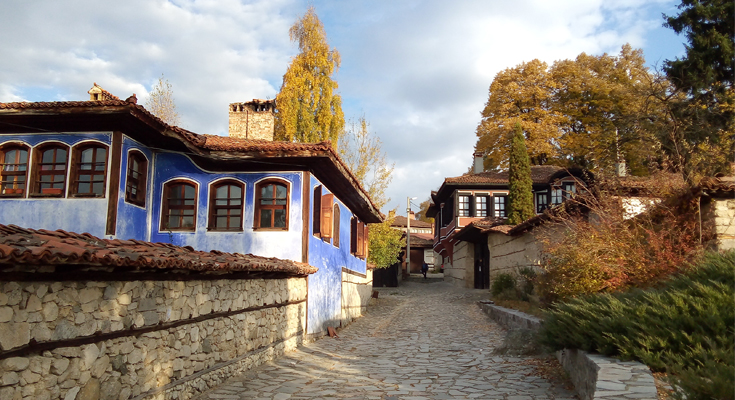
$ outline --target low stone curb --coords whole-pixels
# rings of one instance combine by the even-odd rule
[[[653,376],[646,365],[634,361],[625,362],[617,359],[589,353],[575,349],[565,349],[556,353],[561,364],[570,376],[576,391],[582,400],[602,399],[615,400],[657,400],[657,391]],[[535,331],[539,330],[543,320],[519,311],[502,307],[486,302],[479,302],[480,307],[494,320],[507,329],[527,329]]]

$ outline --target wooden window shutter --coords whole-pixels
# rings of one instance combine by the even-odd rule
[[[470,195],[468,196],[469,200],[469,216],[471,217],[475,217],[476,215],[476,199],[475,201],[476,196],[472,195]]]
[[[368,224],[364,224],[364,237],[363,235],[364,241],[364,258],[367,259],[369,254],[369,228]]]
[[[320,232],[322,238],[332,238],[332,230],[333,198],[334,198],[333,194],[324,194],[321,199],[321,225]]]
[[[350,247],[350,251],[351,253],[356,255],[358,251],[358,222],[357,218],[353,217],[351,220],[350,234],[351,240]]]
[[[313,197],[313,219],[312,223],[313,227],[313,235],[321,238],[321,230],[320,232],[321,224],[321,215],[322,185],[319,185],[314,188]]]
[[[356,254],[359,258],[360,257],[364,256],[364,240],[365,226],[363,222],[359,221],[358,220],[357,227],[357,250]]]

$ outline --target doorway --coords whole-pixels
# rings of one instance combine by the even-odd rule
[[[489,271],[489,251],[486,243],[474,243],[474,289],[489,289],[490,276]]]

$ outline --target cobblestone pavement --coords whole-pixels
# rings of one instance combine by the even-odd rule
[[[379,299],[368,308],[368,313],[337,333],[339,338],[324,338],[287,354],[279,359],[236,377],[199,396],[197,400],[246,399],[319,399],[323,398],[416,400],[427,399],[498,399],[511,400],[534,399],[575,399],[573,393],[537,375],[531,358],[493,355],[493,349],[502,344],[505,331],[488,318],[477,305],[477,301],[487,297],[487,291],[452,288],[448,283],[409,283],[399,288],[379,288]]]

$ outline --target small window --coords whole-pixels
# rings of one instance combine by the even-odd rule
[[[98,144],[92,145],[81,145],[74,148],[73,157],[72,156],[73,164],[72,184],[71,191],[74,196],[94,197],[104,197],[106,176],[107,154],[107,147]]]
[[[128,163],[126,181],[126,187],[125,198],[127,202],[143,207],[145,207],[146,195],[147,167],[147,159],[139,151],[131,151],[128,156]]]
[[[322,185],[319,185],[314,188],[313,195],[313,216],[312,227],[314,236],[321,237],[321,211],[322,189]]]
[[[256,205],[254,222],[255,228],[259,228],[288,230],[289,191],[287,185],[280,181],[265,181],[258,184],[256,188]]]
[[[194,231],[196,227],[197,195],[196,187],[193,183],[186,181],[173,181],[164,184],[163,203],[161,226],[161,230],[182,231]]]
[[[333,234],[333,215],[334,195],[329,193],[322,195],[320,203],[321,209],[320,215],[321,219],[320,235],[323,240],[327,241],[332,238]]]
[[[459,197],[458,212],[458,216],[462,217],[463,216],[465,217],[470,216],[470,196],[466,195],[460,195]]]
[[[545,191],[544,193],[536,193],[536,212],[538,213],[542,213],[547,207],[548,209],[548,195]]]
[[[477,196],[476,199],[475,209],[476,217],[487,217],[487,205],[488,207],[487,201],[487,197],[485,196]]]
[[[210,191],[210,200],[209,229],[220,231],[242,231],[242,226],[244,185],[240,182],[227,180],[229,181],[219,182],[211,186]]]
[[[10,197],[22,197],[26,194],[26,189],[28,166],[28,147],[17,145],[11,145],[0,150],[0,195]]]
[[[553,205],[557,205],[562,203],[563,199],[563,192],[561,188],[553,188],[551,192],[551,204]]]
[[[570,182],[564,182],[563,184],[564,198],[567,199],[571,198],[575,193],[576,195],[576,187],[574,183]]]
[[[338,204],[334,204],[334,210],[332,216],[333,220],[333,224],[332,235],[333,235],[332,242],[333,246],[340,248],[340,209]]]
[[[493,196],[494,217],[507,217],[506,210],[507,200],[507,196]]]
[[[58,197],[63,197],[65,193],[68,155],[68,147],[60,144],[51,144],[39,147],[34,153],[34,185],[33,194],[38,195]]]

